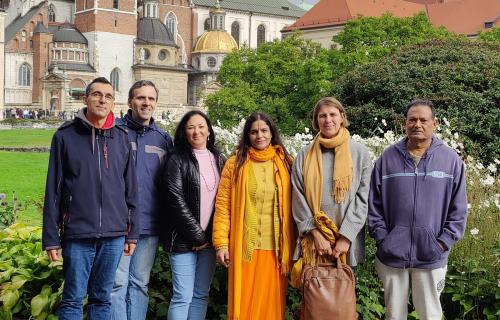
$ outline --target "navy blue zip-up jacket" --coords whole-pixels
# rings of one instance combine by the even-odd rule
[[[130,109],[123,118],[116,119],[116,125],[128,132],[128,136],[132,146],[136,168],[138,187],[138,199],[137,212],[140,216],[140,235],[158,235],[160,230],[160,216],[162,208],[162,197],[161,193],[163,168],[166,158],[171,154],[173,147],[173,143],[171,137],[157,126],[152,118],[149,125],[145,126],[133,120]]]
[[[409,154],[406,145],[407,139],[402,140],[385,150],[374,166],[369,197],[368,224],[370,233],[378,243],[378,249],[376,255],[383,264],[396,268],[412,268],[433,269],[445,267],[451,247],[463,236],[466,224],[467,212],[467,204],[465,170],[464,164],[455,151],[445,145],[441,140],[434,136],[431,145],[416,167]],[[438,242],[445,244],[446,250],[442,249]]]
[[[110,237],[126,235],[127,241],[137,240],[139,236],[139,217],[136,213],[137,183],[130,142],[125,131],[114,125],[113,116],[110,112],[111,124],[105,129],[96,129],[85,117],[86,108],[80,110],[76,118],[62,125],[53,136],[50,155],[43,212],[43,227],[42,242],[44,249],[55,249],[61,247],[60,239],[77,239]]]

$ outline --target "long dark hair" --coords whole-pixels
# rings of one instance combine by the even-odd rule
[[[204,118],[207,124],[208,129],[209,133],[209,138],[207,142],[207,149],[211,152],[217,157],[221,153],[215,145],[215,133],[213,129],[210,121],[206,114],[198,110],[193,110],[188,112],[183,116],[176,129],[174,139],[174,146],[175,150],[179,153],[188,154],[192,154],[192,146],[188,141],[185,132],[187,123],[192,116],[198,115]]]
[[[235,178],[237,178],[240,170],[246,160],[248,156],[248,151],[251,146],[250,137],[250,133],[252,124],[256,121],[261,120],[265,122],[270,129],[272,136],[271,141],[271,145],[277,145],[282,147],[284,152],[285,158],[285,164],[290,172],[293,160],[292,158],[286,149],[281,139],[279,131],[277,127],[272,119],[268,114],[259,111],[251,114],[246,120],[242,134],[239,142],[237,147],[236,160],[236,169],[234,175]]]

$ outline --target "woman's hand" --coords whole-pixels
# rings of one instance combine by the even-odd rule
[[[335,244],[333,251],[333,254],[335,258],[341,257],[339,256],[347,253],[350,247],[351,242],[345,237],[341,235],[336,241]]]
[[[228,249],[222,248],[224,249],[221,249],[217,250],[216,255],[217,262],[226,267],[227,268],[230,266],[230,262],[229,253]]]
[[[195,251],[199,251],[204,249],[208,247],[209,245],[209,244],[207,241],[206,243],[200,246],[194,247],[192,247],[192,250]]]
[[[333,251],[330,243],[321,232],[317,229],[312,229],[310,232],[314,238],[314,242],[316,250],[320,256],[327,255],[332,255]]]

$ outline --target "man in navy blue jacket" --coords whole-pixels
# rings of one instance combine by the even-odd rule
[[[42,244],[52,262],[60,259],[62,247],[64,286],[59,312],[59,319],[83,319],[82,309],[85,296],[88,292],[87,319],[108,319],[110,314],[111,292],[116,270],[122,254],[131,255],[134,251],[139,235],[139,217],[136,213],[137,181],[131,145],[124,130],[114,125],[114,117],[112,111],[114,104],[114,91],[110,81],[101,77],[93,80],[87,87],[83,101],[86,107],[80,110],[74,120],[64,123],[53,136],[50,155],[43,212],[43,227]]]
[[[118,268],[112,293],[112,314],[111,319],[122,320],[141,320],[146,318],[148,303],[148,286],[151,269],[153,265],[158,246],[162,195],[160,191],[162,170],[166,157],[173,148],[172,139],[168,134],[156,126],[153,117],[158,97],[158,90],[152,81],[139,80],[129,90],[128,104],[130,108],[125,116],[117,121],[118,126],[128,132],[128,136],[133,148],[138,184],[138,202],[137,211],[141,218],[140,237],[133,256],[123,255]]]
[[[442,320],[442,311],[439,298],[444,286],[448,257],[453,244],[462,237],[466,226],[467,208],[465,169],[464,163],[456,153],[433,134],[436,128],[435,111],[432,101],[427,100],[415,100],[407,106],[405,126],[407,137],[386,149],[375,165],[372,176],[369,198],[368,223],[370,233],[377,242],[376,270],[384,285],[384,295],[386,307],[386,320],[406,320],[409,290],[411,286],[413,303],[420,319],[433,320]]]

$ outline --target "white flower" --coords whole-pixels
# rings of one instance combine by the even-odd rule
[[[443,117],[443,121],[446,126],[450,126],[450,124],[446,117]]]
[[[479,163],[475,163],[477,164],[475,165],[477,169],[481,170],[485,168],[484,167],[482,163],[478,162]]]
[[[495,165],[492,163],[490,163],[487,168],[490,172],[495,173],[496,173],[497,169]]]
[[[307,135],[310,131],[311,130],[307,127],[305,127],[304,130]]]
[[[471,209],[472,207],[472,206],[469,202],[467,205],[467,209]]]
[[[384,126],[387,126],[386,120],[384,119],[381,120],[381,121]]]
[[[496,182],[495,181],[494,177],[493,177],[489,175],[484,179],[482,179],[480,180],[483,185],[488,186],[492,185]]]
[[[470,229],[470,234],[474,236],[475,236],[479,233],[479,229],[475,228],[471,230]]]
[[[494,162],[498,165],[500,165],[500,160],[496,159],[494,159]]]
[[[483,208],[488,208],[490,206],[490,202],[487,200],[485,200],[481,202],[480,207]]]
[[[456,131],[453,135],[454,139],[458,139],[459,137],[458,133]]]

